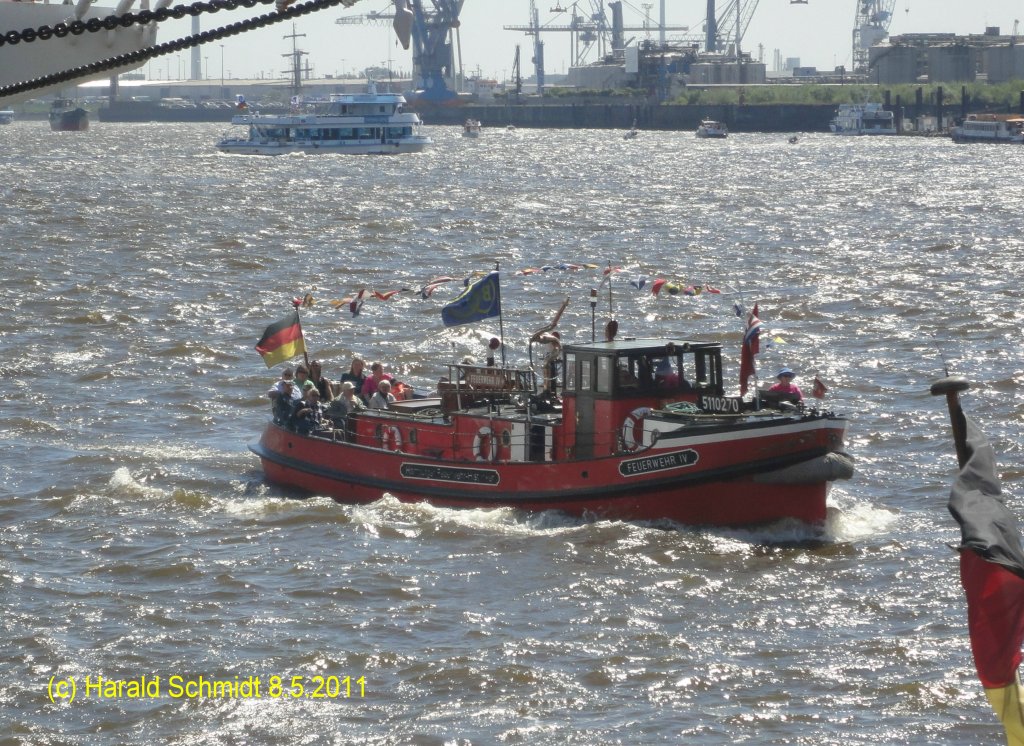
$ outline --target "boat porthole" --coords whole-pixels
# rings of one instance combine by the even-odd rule
[[[503,446],[508,447],[511,445],[511,436],[509,430],[504,430],[501,434],[501,442]]]
[[[582,471],[581,474],[581,478],[587,479],[588,477],[589,479],[589,472],[587,471]]]
[[[410,444],[417,444],[417,430],[411,429],[408,433],[408,440]]]

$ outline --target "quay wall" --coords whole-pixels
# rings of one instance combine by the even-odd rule
[[[426,124],[461,124],[468,118],[479,119],[485,127],[565,128],[628,129],[635,121],[638,128],[649,130],[695,130],[701,120],[707,118],[725,122],[729,129],[736,132],[773,132],[826,131],[836,109],[834,104],[812,105],[779,104],[761,105],[664,105],[586,102],[557,104],[502,104],[494,105],[424,106],[417,109]],[[122,122],[168,121],[229,122],[237,110],[221,108],[173,108],[161,106],[154,102],[117,101],[101,107],[98,112],[99,121]],[[262,109],[262,113],[287,113]]]
[[[468,105],[455,107],[434,107],[418,109],[426,124],[460,124],[467,118],[476,118],[486,127],[571,128],[627,129],[635,122],[638,129],[655,130],[695,130],[702,119],[712,119],[724,122],[733,132],[767,132],[828,131],[829,121],[835,116],[835,104],[674,105],[625,104],[620,103],[569,103],[553,104]]]

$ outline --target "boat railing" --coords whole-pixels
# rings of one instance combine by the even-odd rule
[[[491,366],[480,366],[465,364],[450,364],[447,380],[442,379],[438,386],[438,392],[441,398],[443,411],[450,412],[480,403],[498,404],[516,399],[526,400],[537,391],[534,371],[527,369]]]

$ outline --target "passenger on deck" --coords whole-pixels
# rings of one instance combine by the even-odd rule
[[[655,367],[655,381],[658,388],[667,389],[675,389],[679,388],[680,380],[679,374],[674,370],[670,358],[661,358]]]
[[[345,432],[346,440],[350,440],[349,415],[365,410],[366,406],[360,397],[356,393],[354,384],[350,381],[345,381],[341,386],[341,394],[329,404],[326,413],[333,423],[335,429]]]
[[[366,406],[363,402],[360,397],[356,395],[354,383],[347,381],[341,384],[341,395],[333,401],[329,407],[329,413],[332,417],[345,416],[365,410]]]
[[[640,379],[633,372],[630,367],[630,359],[623,357],[618,360],[618,364],[616,376],[617,382],[617,386],[621,388],[638,388],[640,384]]]
[[[544,390],[556,395],[558,368],[561,361],[561,343],[559,331],[537,334],[536,341],[544,346],[544,351],[541,356],[542,377]]]
[[[392,394],[396,400],[410,400],[415,398],[413,388],[404,382],[392,380],[392,386],[391,390]]]
[[[614,341],[619,329],[618,323],[614,318],[606,324],[605,331],[605,341],[610,342]]]
[[[284,389],[284,385],[288,384],[291,398],[299,398],[300,394],[294,386],[294,380],[292,368],[286,368],[282,371],[281,378],[267,391],[267,396],[271,399],[272,403],[276,402],[277,398]]]
[[[369,403],[373,396],[376,393],[379,383],[385,380],[389,382],[392,380],[392,376],[384,372],[384,365],[378,361],[371,364],[371,375],[366,379],[360,392],[365,400]]]
[[[331,402],[334,398],[332,386],[329,380],[323,377],[322,372],[322,364],[317,360],[310,362],[309,379],[318,390],[320,392],[321,400],[325,404]]]
[[[783,394],[797,402],[802,401],[803,397],[801,390],[793,383],[795,376],[794,372],[788,367],[784,367],[777,373],[778,382],[769,388],[769,391]]]
[[[299,393],[300,397],[304,397],[307,389],[313,386],[313,384],[309,377],[309,370],[304,364],[300,364],[296,367],[295,374],[295,385]]]
[[[360,357],[353,357],[349,371],[341,375],[341,383],[348,382],[353,383],[356,396],[360,395],[367,376],[364,371],[365,365],[365,361]]]
[[[304,399],[294,403],[291,418],[292,425],[299,434],[307,435],[317,433],[329,432],[331,428],[329,424],[325,422],[324,415],[319,392],[313,385],[307,389]]]
[[[377,385],[377,389],[371,398],[368,405],[370,409],[382,409],[384,410],[391,409],[391,405],[397,400],[391,392],[391,384],[389,380],[381,380]]]
[[[294,387],[291,380],[283,380],[279,382],[280,389],[276,384],[267,395],[271,397],[272,405],[273,419],[275,423],[284,426],[289,425],[293,405],[298,401],[293,396]]]

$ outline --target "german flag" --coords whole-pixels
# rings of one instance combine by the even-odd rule
[[[1017,521],[1002,499],[999,481],[996,475],[994,453],[986,437],[974,423],[961,414],[966,432],[966,459],[954,484],[949,501],[949,510],[961,526],[962,541],[959,547],[961,581],[967,595],[969,635],[977,672],[989,701],[1005,728],[1008,746],[1024,746],[1024,700],[1018,668],[1022,660],[1021,647],[1024,637],[1024,557]]]
[[[262,356],[268,368],[290,359],[295,356],[306,351],[297,309],[285,318],[267,327],[255,348]]]

